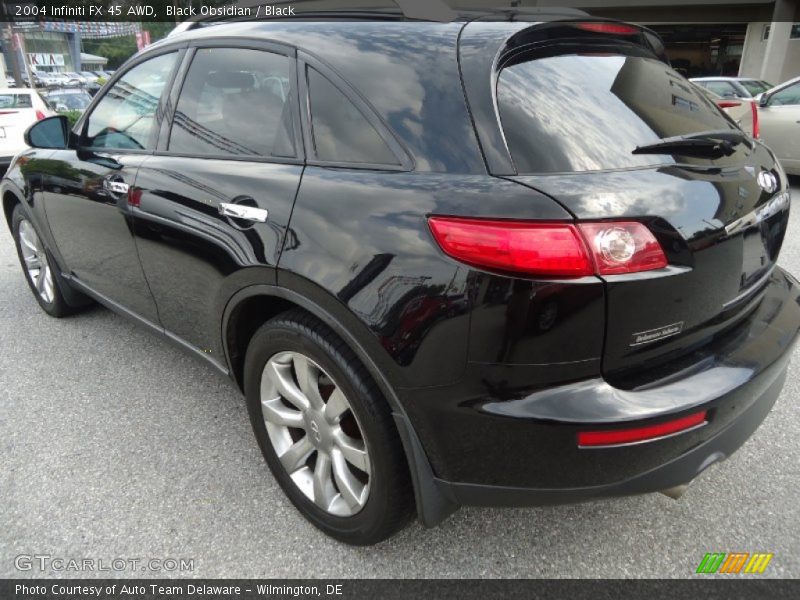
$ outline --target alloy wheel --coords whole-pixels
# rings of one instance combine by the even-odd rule
[[[30,222],[26,220],[22,220],[19,225],[19,241],[25,268],[37,292],[46,303],[52,303],[55,297],[53,274],[48,262],[46,252],[40,239]]]
[[[369,493],[371,469],[369,457],[362,431],[343,391],[319,365],[303,354],[288,351],[276,354],[267,361],[262,375],[260,388],[262,413],[270,441],[280,462],[299,489],[320,508],[333,515],[347,517],[356,514],[365,506]]]

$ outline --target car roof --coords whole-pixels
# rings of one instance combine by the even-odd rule
[[[30,88],[4,88],[0,90],[0,94],[7,93],[27,94],[30,95],[32,91]]]

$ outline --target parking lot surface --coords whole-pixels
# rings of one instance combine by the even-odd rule
[[[800,577],[800,409],[800,360],[794,359],[784,391],[763,426],[733,457],[703,474],[677,502],[659,494],[579,505],[524,509],[462,509],[437,528],[428,530],[416,523],[382,545],[353,549],[326,538],[299,515],[271,477],[252,435],[243,399],[226,381],[172,346],[99,306],[78,316],[57,321],[40,311],[25,282],[5,223],[0,230],[0,577],[109,576],[115,572],[88,572],[17,570],[14,557],[34,555],[102,561],[108,566],[113,559],[191,559],[192,571],[121,571],[117,576],[277,577],[690,577],[706,552],[774,552],[765,576]],[[794,210],[781,258],[783,266],[800,276],[800,210]],[[800,201],[800,180],[794,180],[794,198]]]

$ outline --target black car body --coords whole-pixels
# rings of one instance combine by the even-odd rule
[[[261,326],[289,310],[301,309],[338,336],[364,368],[386,402],[404,450],[421,521],[433,526],[459,505],[532,505],[650,492],[681,486],[737,449],[767,415],[782,387],[800,322],[798,283],[776,263],[789,215],[788,180],[765,145],[736,137],[735,128],[717,108],[666,63],[657,37],[645,29],[568,14],[526,19],[499,14],[445,23],[396,20],[237,22],[210,26],[175,35],[137,55],[103,88],[69,136],[69,148],[33,149],[18,156],[1,185],[8,221],[17,205],[40,235],[67,305],[91,297],[174,341],[246,389],[248,344]],[[505,250],[479,246],[495,229],[553,227],[588,254],[609,228],[623,246],[641,231],[664,262],[603,275],[588,257],[588,271],[540,273],[502,264]],[[99,134],[91,119],[105,97],[115,94],[141,111],[132,135],[108,125]],[[243,50],[281,58],[285,76],[266,76],[245,67],[222,68]],[[281,139],[266,154],[255,147],[262,138],[231,129],[238,113],[255,128],[266,122]],[[162,59],[163,86],[153,94],[131,74],[138,66]],[[435,225],[468,227],[462,241],[474,258],[462,258]],[[260,111],[255,87],[284,100],[279,122]],[[715,139],[659,149],[660,139],[716,131]],[[243,215],[268,215],[265,222],[220,214],[220,204],[244,207]],[[220,118],[211,98],[219,88],[228,95]],[[490,265],[480,254],[497,253]]]

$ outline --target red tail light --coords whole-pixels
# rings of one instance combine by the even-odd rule
[[[752,127],[752,136],[755,140],[759,138],[759,118],[757,102],[755,101],[750,102],[753,126]]]
[[[597,274],[606,275],[637,272],[665,268],[668,263],[661,246],[646,226],[637,222],[605,222],[601,223],[582,223],[579,227],[592,251]]]
[[[590,22],[588,23],[577,23],[574,26],[580,29],[596,33],[602,33],[624,35],[629,35],[639,33],[639,29],[633,26],[625,24],[600,22]]]
[[[681,418],[649,426],[634,428],[579,432],[576,437],[579,447],[595,447],[621,445],[652,440],[685,431],[699,426],[707,422],[707,411],[701,411]]]
[[[567,223],[518,222],[447,217],[431,217],[428,222],[434,237],[444,253],[460,261],[474,266],[503,271],[551,277],[580,277],[593,274],[602,275],[629,273],[662,268],[668,264],[662,249],[650,231],[641,223],[625,222],[582,223],[577,226]]]
[[[737,101],[723,100],[718,100],[717,103],[718,107],[722,109],[731,108],[741,106],[741,102]]]
[[[580,235],[574,225],[559,223],[532,223],[465,219],[459,218],[431,217],[428,222],[436,241],[445,253],[463,262],[476,266],[537,275],[564,277],[578,277],[593,274],[593,267]]]
[[[38,110],[36,110],[36,116],[37,120],[42,120],[46,118],[46,116],[42,111]]]

